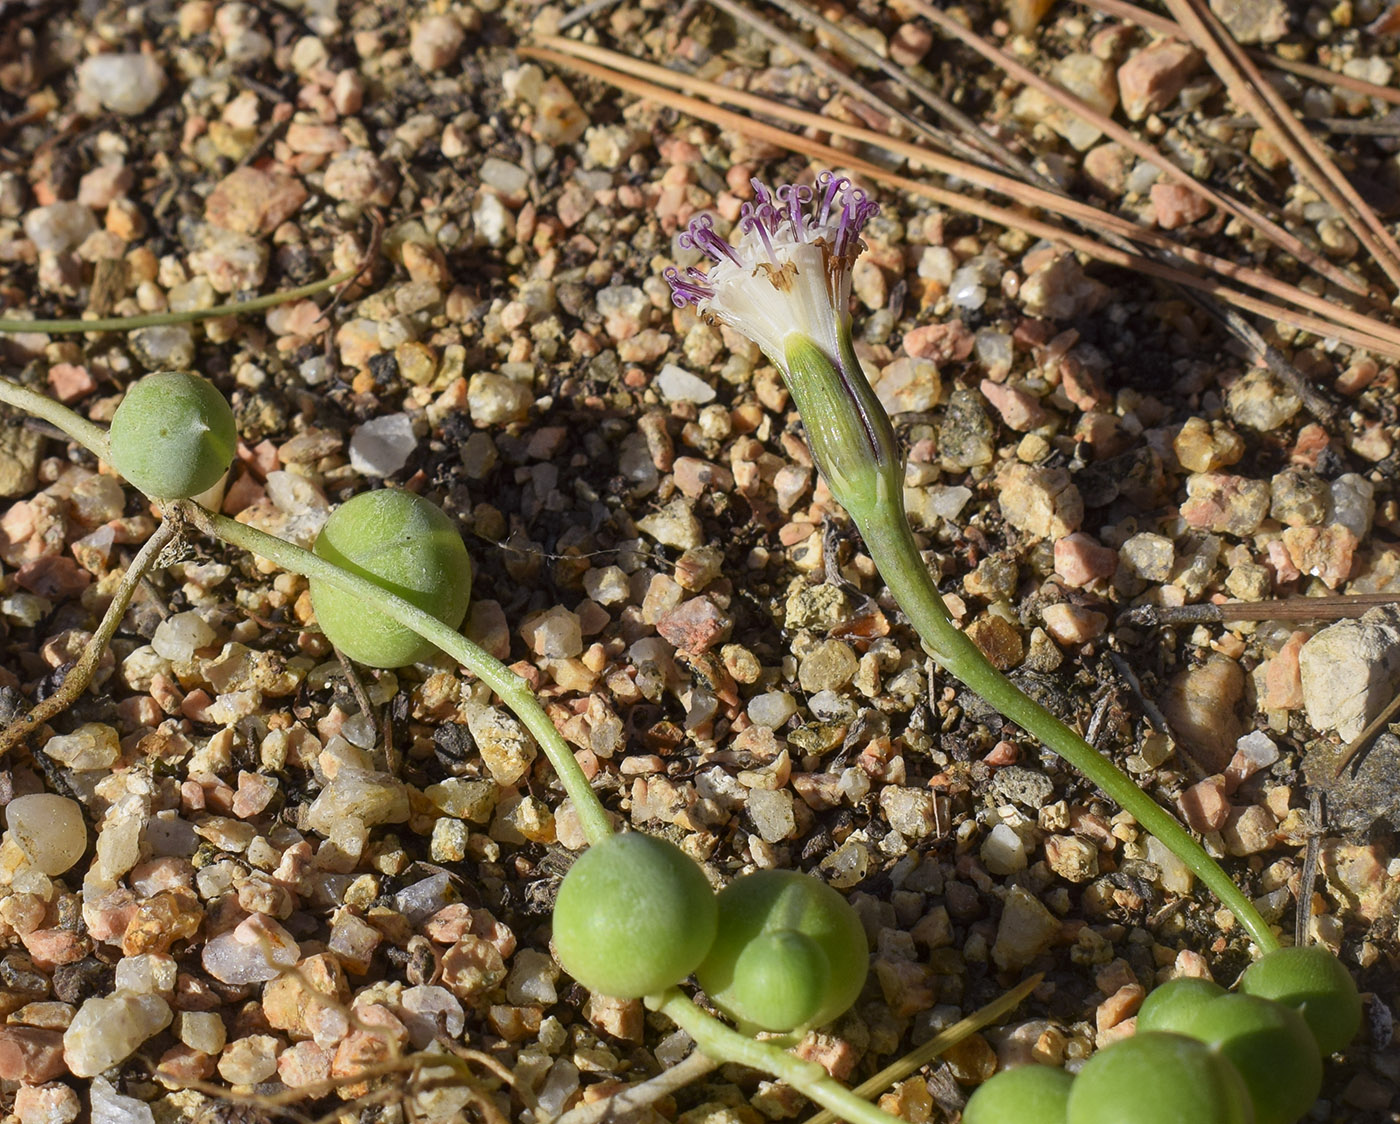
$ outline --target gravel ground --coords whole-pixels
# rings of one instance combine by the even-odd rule
[[[809,161],[519,58],[515,45],[560,26],[564,9],[488,0],[457,6],[211,3],[64,6],[0,1],[0,299],[11,317],[197,309],[315,281],[370,258],[370,269],[326,317],[310,298],[253,316],[121,334],[4,337],[5,371],[104,422],[142,371],[193,366],[230,394],[243,442],[222,510],[308,546],[334,503],[386,483],[429,495],[459,523],[477,564],[468,633],[530,680],[611,812],[680,843],[719,883],[753,866],[811,869],[852,897],[870,933],[875,971],[857,1008],[808,1049],[856,1081],[1036,970],[1046,979],[1017,1015],[903,1085],[885,1105],[912,1121],[951,1120],[971,1086],[1026,1052],[1073,1061],[1127,1030],[1145,988],[1183,971],[1231,983],[1249,959],[1244,935],[1174,860],[1055,759],[930,665],[814,471],[782,383],[751,344],[673,307],[662,276],[676,231],[699,209],[734,218],[755,173],[772,182],[812,175]],[[637,1005],[589,1000],[549,956],[549,903],[583,835],[534,744],[480,686],[446,663],[351,677],[314,628],[304,581],[198,540],[137,597],[91,694],[3,764],[0,803],[46,791],[77,802],[10,819],[0,854],[0,1097],[22,1124],[264,1118],[274,1104],[227,1110],[215,1086],[358,1120],[482,1116],[538,1121],[683,1058],[687,1041]],[[1311,896],[1311,928],[1375,995],[1362,1041],[1330,1066],[1316,1121],[1395,1121],[1400,1064],[1389,1005],[1396,995],[1400,739],[1385,731],[1345,780],[1332,779],[1337,753],[1400,688],[1400,610],[1381,606],[1358,621],[1283,620],[1150,626],[1123,616],[1132,607],[1400,590],[1396,369],[1385,360],[1273,324],[1259,326],[1337,409],[1319,418],[1170,288],[872,184],[882,207],[854,277],[858,350],[909,449],[907,504],[954,614],[1001,667],[1183,815],[1285,932]],[[10,714],[53,692],[155,520],[142,500],[41,424],[0,427],[0,701]],[[1046,6],[960,7],[970,24],[1172,150],[1196,174],[1250,195],[1368,277],[1354,242],[1199,68],[1150,111],[1118,93],[1117,69],[1149,47],[1147,34],[1064,4],[1028,36],[1009,35]],[[1299,280],[1300,265],[1161,185],[1133,158],[927,31],[900,4],[857,6],[878,44],[1063,182],[1223,256]],[[799,59],[714,9],[646,0],[593,10],[569,35],[875,125]],[[1363,32],[1375,0],[1296,10],[1261,0],[1221,6],[1277,52],[1385,84],[1395,41]],[[713,1123],[806,1115],[791,1092],[727,1067],[657,1103],[651,1117]],[[439,1032],[511,1073],[514,1092],[481,1060],[469,1086],[428,1091],[366,1070],[434,1043]],[[1329,132],[1383,215],[1398,204],[1394,132]],[[1291,78],[1286,91],[1312,119],[1380,121],[1384,104]]]

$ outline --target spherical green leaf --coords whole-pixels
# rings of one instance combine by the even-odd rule
[[[791,1030],[830,1021],[848,1009],[860,993],[868,971],[868,947],[861,922],[848,902],[836,891],[814,877],[791,871],[763,870],[738,878],[719,895],[719,929],[714,945],[696,973],[699,983],[716,1006],[738,1021],[776,1030]],[[746,949],[761,936],[784,932],[804,934],[822,951],[828,969],[820,983],[821,1000],[809,1017],[796,1024],[781,1026],[766,1025],[772,998],[766,986],[736,970]],[[820,966],[812,962],[810,969],[816,972]]]
[[[1181,977],[1160,985],[1147,996],[1138,1012],[1136,1025],[1139,1033],[1147,1031],[1162,1031],[1186,1033],[1184,1028],[1198,1009],[1215,998],[1226,994],[1224,989],[1210,980],[1191,977]]]
[[[1243,1078],[1255,1110],[1256,1124],[1293,1124],[1312,1106],[1322,1087],[1322,1064],[1318,1046],[1299,1012],[1281,1003],[1252,995],[1228,993],[1201,1004],[1185,1019],[1182,1032],[1219,1050],[1233,1064]]]
[[[131,386],[113,415],[109,436],[112,466],[135,487],[154,499],[188,498],[202,493],[216,484],[232,463],[236,452],[237,434],[233,413],[227,401],[208,380],[192,372],[171,371],[149,374]]]
[[[785,930],[759,934],[740,950],[734,966],[733,993],[744,995],[749,1022],[761,1029],[781,1032],[809,1024],[825,1002],[832,970],[820,946],[804,933]]]
[[[412,493],[387,489],[360,494],[334,510],[315,542],[314,553],[412,603],[454,629],[460,625],[470,600],[471,566],[467,550],[453,522],[435,505]],[[348,658],[374,667],[393,668],[425,659],[435,650],[434,646],[359,598],[314,577],[310,581],[311,602],[322,631]]]
[[[1076,1075],[1068,1100],[1067,1124],[1253,1124],[1254,1113],[1244,1082],[1229,1061],[1197,1039],[1163,1032],[1150,1032],[1117,1041],[1095,1054]]]
[[[717,919],[716,898],[699,866],[675,845],[654,836],[630,831],[593,845],[573,864],[560,885],[553,916],[554,947],[565,970],[591,991],[626,999],[652,995],[676,984],[694,971],[714,941]]]
[[[1348,1046],[1361,1027],[1362,1005],[1354,979],[1342,963],[1324,947],[1311,946],[1303,948],[1281,948],[1264,955],[1244,972],[1239,985],[1244,993],[1274,1000],[1296,1009],[1307,1023],[1322,1055],[1328,1056]]]
[[[1062,1069],[1033,1064],[1000,1071],[976,1089],[963,1112],[961,1124],[1066,1124],[1069,1097],[1073,1082],[1073,1076]]]

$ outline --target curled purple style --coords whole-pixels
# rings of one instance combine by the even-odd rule
[[[772,191],[758,179],[753,179],[754,199],[743,204],[736,226],[741,237],[733,246],[715,232],[713,215],[699,214],[677,240],[683,248],[698,250],[711,260],[708,272],[692,265],[683,271],[673,266],[664,271],[677,306],[696,305],[715,299],[716,284],[731,268],[749,274],[765,266],[775,272],[784,270],[790,247],[812,243],[823,248],[828,270],[847,271],[860,248],[859,236],[866,223],[878,212],[878,205],[848,179],[826,170],[817,175],[815,186],[787,183]]]

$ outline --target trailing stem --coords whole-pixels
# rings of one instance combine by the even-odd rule
[[[18,717],[0,732],[0,757],[6,753],[36,729],[74,703],[90,682],[135,593],[136,588],[155,563],[163,549],[175,536],[175,526],[169,522],[163,522],[142,547],[128,567],[109,606],[79,659],[68,672],[57,691],[41,701],[25,714]]]
[[[596,844],[612,834],[611,822],[570,750],[524,680],[472,641],[429,614],[371,582],[293,544],[184,500],[169,505],[205,533],[273,562],[284,570],[319,579],[370,605],[421,635],[485,682],[519,718],[540,745],[572,801],[588,842]]]
[[[529,730],[549,760],[574,805],[587,841],[597,843],[612,834],[612,824],[569,748],[539,704],[526,682],[479,646],[424,611],[371,582],[297,546],[185,500],[175,500],[166,505],[167,514],[175,514],[206,533],[269,560],[288,571],[320,579],[377,608],[437,646],[491,687]],[[108,457],[108,441],[105,431],[54,400],[9,380],[0,379],[0,400],[49,421],[102,459]]]
[[[1046,744],[1131,815],[1200,878],[1245,927],[1262,954],[1280,946],[1277,938],[1247,896],[1186,830],[1114,764],[1007,678],[965,633],[956,628],[929,573],[909,525],[902,498],[902,470],[893,474],[884,465],[879,473],[871,472],[869,487],[833,490],[852,516],[887,587],[916,630],[930,656],[1001,713]],[[830,386],[842,382],[832,362],[815,348],[790,348],[789,356],[800,360],[793,365],[809,380],[824,366]],[[844,381],[867,387],[846,331],[840,340],[840,365],[853,374]],[[869,392],[861,396],[862,408],[886,418],[883,405]]]
[[[375,608],[424,637],[486,683],[516,715],[537,740],[572,801],[589,844],[597,844],[612,835],[612,823],[572,753],[524,680],[480,647],[423,610],[327,560],[286,541],[182,499],[165,504],[166,521],[129,568],[125,586],[134,587],[140,575],[182,523],[270,561],[285,570],[325,582]],[[704,1012],[677,987],[647,1001],[689,1033],[703,1053],[718,1060],[749,1065],[788,1082],[818,1104],[852,1124],[890,1124],[897,1119],[830,1077],[822,1067],[791,1054],[782,1040],[762,1041],[737,1031]],[[60,404],[15,383],[0,378],[0,400],[45,418],[100,457],[107,453],[105,432]],[[964,1033],[995,1020],[1019,1002],[1035,981],[1027,981],[955,1028]],[[102,625],[108,639],[121,615],[110,613]]]
[[[789,1053],[782,1042],[755,1039],[733,1029],[706,1013],[675,987],[646,1000],[647,1006],[666,1015],[690,1035],[701,1052],[711,1057],[742,1064],[768,1072],[792,1085],[825,1110],[809,1120],[808,1124],[840,1119],[856,1124],[889,1124],[898,1119],[867,1100],[969,1035],[1007,1015],[1040,983],[1042,976],[1036,975],[964,1018],[854,1090],[839,1083],[820,1066]]]
[[[765,1071],[797,1088],[806,1096],[851,1124],[893,1124],[897,1119],[834,1080],[820,1065],[800,1058],[777,1045],[750,1037],[733,1029],[704,1012],[678,988],[670,988],[660,996],[648,998],[646,1005],[668,1017],[691,1036],[699,1050],[710,1056]]]
[[[110,454],[106,431],[55,400],[12,380],[0,378],[0,401],[24,411],[57,427],[102,460],[109,460]]]
[[[175,325],[228,316],[236,316],[260,311],[317,294],[356,276],[358,268],[341,272],[306,285],[242,301],[200,309],[95,319],[69,318],[34,320],[0,318],[0,333],[29,333],[62,334],[107,331],[132,331],[150,327]]]

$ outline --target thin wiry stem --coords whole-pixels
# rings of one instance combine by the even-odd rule
[[[990,1003],[946,1028],[864,1082],[853,1091],[861,1097],[872,1098],[904,1079],[973,1033],[1001,1019],[1017,1007],[1043,981],[1043,973],[1036,973]],[[838,1118],[827,1109],[808,1118],[803,1124],[833,1124]]]
[[[554,1124],[607,1124],[611,1121],[625,1120],[660,1099],[668,1096],[720,1066],[722,1061],[696,1049],[684,1059],[652,1078],[635,1083],[597,1101],[578,1105],[557,1119]]]
[[[1044,743],[1105,793],[1178,857],[1237,918],[1263,953],[1278,947],[1278,940],[1250,900],[1186,830],[1121,771],[1069,727],[1023,693],[993,665],[970,638],[955,627],[929,574],[902,511],[874,510],[850,512],[872,558],[895,599],[909,617],[931,657],[1000,712]]]
[[[699,1049],[710,1055],[765,1071],[786,1082],[849,1124],[898,1124],[899,1118],[885,1112],[837,1082],[819,1065],[799,1058],[772,1044],[754,1039],[731,1028],[704,1012],[677,988],[671,988],[660,996],[648,1000],[648,1006],[667,1016],[694,1039]]]
[[[58,689],[0,731],[0,756],[4,755],[42,725],[61,713],[77,699],[87,687],[121,622],[136,590],[165,547],[176,536],[176,527],[167,521],[161,523],[129,564],[101,621],[88,642],[82,655],[69,671]]]
[[[180,324],[227,316],[239,316],[259,311],[317,294],[352,278],[359,272],[359,268],[341,272],[310,284],[242,301],[200,309],[96,319],[67,318],[57,319],[0,319],[0,333],[34,333],[57,334],[108,331],[132,331],[150,327]]]
[[[380,611],[431,642],[486,683],[519,718],[540,745],[573,803],[588,842],[596,844],[612,834],[612,824],[574,756],[524,680],[478,645],[418,607],[304,549],[186,500],[172,503],[195,526],[206,533],[266,559],[289,571],[322,581]]]
[[[107,434],[105,430],[84,418],[55,400],[12,380],[0,378],[0,401],[20,409],[57,427],[102,460],[110,460]]]

